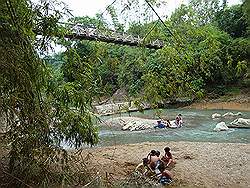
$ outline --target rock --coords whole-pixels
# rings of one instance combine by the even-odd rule
[[[230,129],[227,127],[225,122],[220,122],[220,124],[219,122],[213,130],[216,131],[225,131]]]
[[[148,119],[135,117],[121,117],[117,118],[111,118],[108,120],[106,120],[106,124],[116,126],[122,127],[120,128],[125,131],[127,130],[132,131],[138,131],[148,129],[153,129],[157,124],[157,120],[152,119]],[[171,120],[173,121],[170,121],[170,128],[177,128],[179,127],[175,124],[175,120]]]
[[[147,119],[131,117],[122,117],[124,124],[122,126],[122,130],[137,131],[153,128],[156,123],[156,120]],[[116,121],[115,119],[112,121]]]
[[[212,113],[212,118],[215,119],[216,118],[220,118],[221,116],[221,114],[215,113],[213,115]]]
[[[118,103],[113,103],[100,105],[96,105],[95,107],[95,111],[97,114],[106,115],[119,113],[123,112],[134,111],[138,111],[139,109],[140,108],[134,104],[136,103],[132,102],[120,102]],[[149,109],[150,107],[150,105],[148,104],[142,104],[140,107],[142,109]]]
[[[132,122],[129,122],[122,127],[122,130],[131,130],[134,126],[135,122],[134,121],[130,121]]]
[[[238,112],[234,115],[238,116],[242,116],[242,113],[240,112]]]
[[[222,117],[231,117],[240,116],[243,114],[240,112],[238,112],[234,114],[233,112],[228,112],[224,114],[223,113]]]
[[[232,122],[230,124],[238,126],[250,127],[250,119],[239,118],[237,119],[236,119]]]

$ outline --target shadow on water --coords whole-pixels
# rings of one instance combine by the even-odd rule
[[[219,122],[223,121],[228,124],[238,117],[230,118],[223,118],[212,120],[211,115],[215,113],[223,114],[229,111],[229,110],[207,110],[185,109],[160,109],[160,118],[173,120],[177,114],[180,113],[182,114],[184,122],[184,127],[177,129],[163,129],[135,131],[123,131],[119,128],[110,127],[101,125],[99,134],[100,140],[99,146],[107,146],[121,144],[128,144],[146,142],[156,142],[179,141],[186,141],[209,142],[239,143],[250,143],[250,129],[231,129],[228,131],[215,132],[213,129]],[[159,115],[159,110],[147,110],[142,113],[140,112],[134,112],[130,113],[131,117],[136,117],[158,119],[157,114]],[[130,115],[126,113],[118,115],[114,115],[106,117],[102,117],[102,120],[104,120],[116,117],[125,117]],[[250,112],[243,112],[241,117],[248,119],[250,118]],[[237,113],[238,111],[231,110],[229,112]]]

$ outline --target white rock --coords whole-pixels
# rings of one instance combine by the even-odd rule
[[[223,113],[222,117],[233,116],[234,116],[234,113],[230,112],[228,112],[224,114]]]
[[[245,125],[243,126],[250,126],[250,119],[238,118],[239,119],[235,119],[233,122],[229,123],[237,126]]]
[[[240,112],[238,112],[234,114],[233,112],[228,112],[224,114],[223,113],[222,117],[231,117],[240,116],[243,114]]]
[[[134,121],[130,121],[132,122],[129,122],[121,128],[123,129],[121,130],[129,130],[133,127],[134,127],[135,122]]]
[[[227,127],[225,122],[220,122],[220,124],[219,122],[213,130],[216,131],[225,131],[230,129]]]
[[[221,116],[221,114],[215,113],[213,115],[212,113],[212,118],[215,119],[216,118],[220,118]]]
[[[234,115],[238,116],[242,116],[242,113],[240,112],[238,112]]]

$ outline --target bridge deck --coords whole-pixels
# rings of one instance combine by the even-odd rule
[[[66,38],[82,40],[100,41],[110,43],[125,45],[134,46],[141,46],[152,49],[161,49],[164,45],[162,41],[156,40],[145,44],[144,39],[139,37],[138,35],[137,37],[123,33],[118,33],[114,31],[110,30],[106,30],[104,31],[91,27],[85,27],[77,25],[74,25],[74,26],[70,28],[70,33],[65,36]]]

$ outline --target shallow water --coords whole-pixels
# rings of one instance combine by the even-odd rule
[[[135,131],[122,131],[120,128],[114,127],[101,126],[99,134],[100,140],[99,146],[106,146],[122,144],[140,143],[150,141],[148,142],[181,141],[187,141],[208,142],[241,143],[250,143],[250,129],[231,129],[228,131],[215,132],[213,129],[217,123],[223,121],[228,124],[238,117],[230,118],[222,118],[214,120],[210,116],[215,113],[223,114],[230,110],[206,110],[186,109],[161,109],[160,111],[162,119],[174,119],[177,114],[181,113],[183,117],[184,125],[182,128],[174,129],[163,129]],[[156,115],[159,110],[147,110],[143,112],[145,113],[137,112],[130,113],[130,115],[135,117],[150,118],[157,119],[158,117]],[[108,116],[102,117],[103,120],[115,117],[125,116],[129,116],[129,114],[125,113],[124,114]],[[248,119],[250,119],[250,111],[241,111],[243,115],[241,117]],[[229,111],[237,114],[238,111],[231,110]]]

